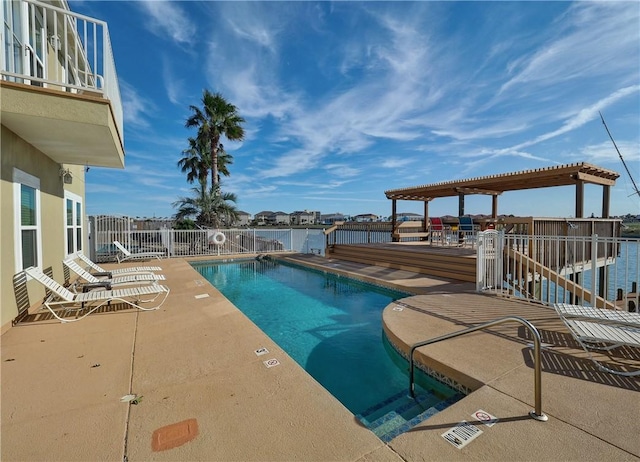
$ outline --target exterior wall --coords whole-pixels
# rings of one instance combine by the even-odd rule
[[[12,279],[16,271],[16,259],[14,253],[15,228],[13,171],[14,167],[40,179],[40,228],[42,232],[42,268],[52,266],[55,279],[63,283],[62,261],[66,254],[65,207],[65,189],[81,197],[84,218],[85,199],[84,184],[84,168],[80,166],[63,166],[70,169],[73,177],[73,183],[64,185],[59,173],[61,166],[24,141],[2,125],[0,149],[1,168],[0,173],[1,236],[0,247],[0,324],[2,333],[11,326],[11,321],[18,315],[13,289]],[[34,305],[44,297],[44,291],[38,283],[30,281],[28,287],[30,302]],[[83,249],[87,244],[86,222],[83,217]]]

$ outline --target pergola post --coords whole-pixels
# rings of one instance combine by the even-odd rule
[[[495,194],[493,195],[492,196],[492,218],[496,219],[498,215],[498,196],[499,195]]]
[[[464,203],[465,195],[462,193],[460,193],[458,197],[459,198],[458,205],[459,205],[458,212],[458,216],[464,216]]]
[[[610,187],[609,185],[605,185],[603,186],[602,209],[602,218],[610,218]]]
[[[423,232],[427,232],[428,231],[428,227],[429,207],[429,201],[424,201],[424,212],[423,229],[422,227]]]
[[[575,218],[584,218],[584,181],[579,180],[576,182],[575,211]]]
[[[602,218],[610,218],[610,185],[603,185],[602,208]],[[598,295],[604,298],[605,294],[607,276],[607,267],[605,266],[598,269],[599,287]]]
[[[396,217],[397,207],[397,203],[396,199],[392,199],[392,214],[391,218],[392,230],[392,242],[398,242],[399,238],[395,237],[396,224],[397,222]]]

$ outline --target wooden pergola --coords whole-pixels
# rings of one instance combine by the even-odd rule
[[[620,175],[616,172],[586,163],[577,163],[564,165],[468,179],[451,181],[384,191],[386,197],[392,200],[392,226],[396,229],[397,200],[424,201],[424,226],[426,230],[429,215],[428,210],[428,205],[431,200],[438,198],[459,196],[459,205],[458,216],[464,216],[464,199],[466,195],[479,194],[492,196],[492,218],[498,218],[498,196],[507,191],[511,191],[575,185],[575,218],[584,218],[584,184],[594,184],[603,186],[602,205],[602,218],[609,218],[610,210],[610,189]]]

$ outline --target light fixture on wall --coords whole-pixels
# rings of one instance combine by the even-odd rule
[[[61,168],[59,172],[60,177],[63,179],[63,183],[66,184],[72,184],[73,180],[73,178],[70,169],[67,169]]]

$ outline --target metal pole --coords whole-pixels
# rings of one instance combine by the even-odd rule
[[[512,316],[502,318],[476,326],[441,336],[425,341],[414,344],[411,348],[409,358],[410,367],[409,371],[410,389],[410,396],[415,399],[414,367],[414,363],[413,359],[414,353],[417,348],[480,330],[496,325],[511,321],[517,322],[527,327],[533,336],[534,344],[534,389],[535,409],[528,413],[534,419],[540,421],[547,421],[548,417],[542,412],[541,395],[541,375],[540,346],[541,342],[540,335],[536,328],[528,321],[519,317]]]

